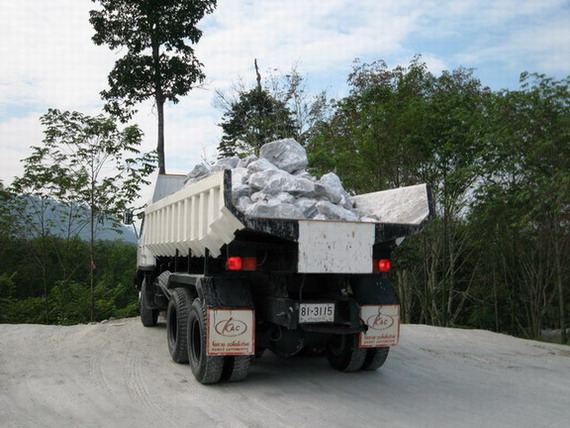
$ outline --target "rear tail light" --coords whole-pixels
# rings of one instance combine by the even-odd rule
[[[228,257],[226,266],[228,270],[234,271],[238,271],[243,269],[243,259],[240,257]]]
[[[231,256],[233,257],[228,257],[226,265],[226,269],[233,271],[252,271],[256,270],[257,266],[257,261],[255,257],[243,257]]]
[[[378,260],[374,260],[373,263],[373,271],[376,272],[381,272],[385,273],[390,272],[391,268],[391,263],[390,259],[380,259]]]

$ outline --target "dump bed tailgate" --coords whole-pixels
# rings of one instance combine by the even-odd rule
[[[339,273],[362,274],[372,272],[372,250],[375,234],[375,225],[371,223],[299,220],[299,234],[298,243],[299,247],[298,258],[298,273]]]

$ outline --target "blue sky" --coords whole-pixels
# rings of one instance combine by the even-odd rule
[[[287,72],[295,63],[315,93],[325,89],[331,97],[338,98],[347,93],[346,79],[356,56],[367,62],[383,58],[390,67],[408,64],[414,54],[421,54],[431,71],[436,73],[462,65],[476,69],[475,75],[493,89],[518,87],[519,74],[523,71],[537,72],[560,78],[570,75],[570,2],[559,0],[392,0],[218,0],[218,8],[200,24],[205,34],[195,50],[204,64],[207,81],[204,89],[194,91],[177,105],[166,108],[166,159],[168,172],[186,172],[204,158],[213,159],[220,136],[219,122],[222,114],[213,104],[215,90],[227,90],[240,76],[249,83],[254,81],[253,58],[258,58],[262,72],[273,67]],[[88,0],[20,0],[16,2],[4,2],[0,8],[0,164],[0,180],[7,184],[22,171],[19,160],[30,154],[29,146],[41,144],[42,131],[38,118],[50,108],[80,111],[87,114],[99,114],[102,105],[98,93],[106,87],[106,77],[117,57],[116,53],[90,42],[93,31],[88,21],[88,11],[95,6]],[[150,101],[141,105],[135,120],[145,131],[144,150],[154,149],[156,137],[156,117]]]

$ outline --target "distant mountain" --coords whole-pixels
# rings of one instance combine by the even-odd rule
[[[73,208],[74,214],[77,218],[72,219],[70,228],[68,218],[61,214],[63,212],[68,212],[68,208],[63,204],[51,199],[41,201],[38,197],[29,196],[25,197],[26,205],[25,213],[31,217],[31,219],[39,225],[43,215],[43,222],[49,229],[51,234],[61,237],[65,237],[69,234],[74,236],[77,235],[83,240],[90,240],[89,224],[83,219],[88,219],[88,210],[78,206]],[[96,240],[120,240],[128,243],[137,244],[137,239],[132,227],[127,227],[123,225],[119,225],[118,231],[112,228],[113,221],[107,220],[97,225]]]

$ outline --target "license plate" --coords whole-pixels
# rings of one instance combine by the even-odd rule
[[[334,317],[335,307],[334,303],[304,303],[300,304],[299,311],[299,323],[311,323],[330,322],[334,322]]]

